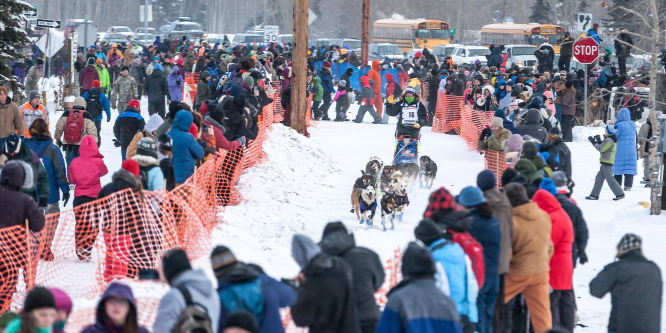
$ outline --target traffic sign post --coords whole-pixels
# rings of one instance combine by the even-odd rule
[[[61,26],[61,21],[59,20],[51,20],[41,19],[37,19],[36,26],[38,27],[59,29]]]
[[[593,18],[592,14],[588,13],[579,13],[577,17],[576,24],[577,22],[577,30],[581,32],[584,32],[591,28],[592,24],[592,22],[591,24]]]
[[[450,28],[449,32],[451,36],[452,35],[456,35],[456,28]]]
[[[579,63],[583,64],[588,65],[594,62],[599,56],[599,45],[594,39],[590,37],[580,39],[573,44],[573,56]],[[588,118],[588,69],[586,65],[584,80],[585,80],[584,89],[584,126],[587,126]]]
[[[24,15],[30,17],[36,17],[37,15],[38,9],[38,5],[31,5],[32,9],[31,9],[24,11],[23,12]]]
[[[265,32],[264,30],[265,43],[278,43],[279,26],[265,26],[264,28]]]

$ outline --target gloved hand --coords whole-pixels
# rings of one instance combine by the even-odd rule
[[[413,127],[418,129],[419,128],[422,126],[418,123],[415,123],[413,126]]]
[[[205,155],[215,154],[215,147],[209,146],[207,146],[204,150]]]
[[[38,202],[38,206],[41,207],[46,207],[48,204],[48,198],[46,197],[39,197]]]
[[[68,191],[67,193],[63,193],[62,200],[63,202],[63,206],[66,206],[70,198],[70,194]]]
[[[489,137],[492,135],[492,131],[487,125],[482,131],[480,136],[479,139],[483,141],[484,141]]]
[[[394,96],[393,95],[389,95],[391,96],[388,96],[387,101],[387,105],[391,104],[390,105],[394,104],[395,100]]]
[[[579,263],[582,265],[586,264],[588,262],[588,258],[585,252],[583,251],[582,251],[578,253],[579,257]]]
[[[240,145],[240,146],[244,146],[245,145],[247,141],[246,137],[242,136],[244,137],[240,137],[240,138],[236,140],[239,141]]]
[[[595,138],[597,144],[601,144],[603,140],[602,140],[600,135],[596,135]]]
[[[110,122],[111,120],[111,118],[109,117],[107,117],[107,122]]]
[[[596,140],[593,136],[589,136],[588,139],[593,145],[596,144]]]
[[[118,139],[114,139],[112,140],[113,142],[115,147],[121,147],[121,144],[119,140]]]

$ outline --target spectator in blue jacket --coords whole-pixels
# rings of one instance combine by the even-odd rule
[[[283,327],[279,310],[285,307],[291,307],[297,296],[292,288],[264,274],[260,267],[239,262],[229,248],[222,246],[216,246],[211,255],[211,261],[214,272],[218,280],[217,292],[221,302],[221,311],[219,325],[219,332],[223,331],[229,317],[233,312],[242,311],[251,314],[258,324],[260,333],[284,333]]]
[[[64,206],[66,205],[70,197],[67,175],[67,171],[64,159],[60,150],[56,145],[52,143],[52,138],[45,120],[41,118],[37,118],[31,125],[29,129],[32,138],[25,139],[25,143],[40,159],[46,170],[50,189],[47,207],[45,212],[46,214],[59,212],[59,207],[58,202],[60,199],[60,193],[62,190]]]
[[[168,133],[172,140],[173,154],[173,165],[176,184],[182,184],[194,173],[194,169],[198,160],[204,157],[204,150],[192,135],[189,130],[193,122],[193,117],[192,113],[185,110],[179,110],[175,117],[171,129]]]
[[[97,146],[100,147],[101,143],[101,124],[103,116],[103,112],[105,112],[107,117],[107,122],[110,122],[111,117],[110,108],[110,102],[107,96],[100,89],[100,84],[99,80],[94,80],[92,84],[92,89],[84,93],[82,97],[84,98],[87,104],[86,109],[90,114],[93,118],[97,131],[98,135]],[[99,96],[99,106],[94,106],[98,103],[91,102],[91,98],[94,99],[93,96]],[[95,108],[99,108],[96,111]]]
[[[437,287],[434,275],[436,271],[434,262],[428,250],[411,241],[402,257],[402,272],[404,279],[388,293],[388,301],[377,327],[376,333],[390,333],[394,332],[411,333],[462,333],[462,325],[454,302]]]
[[[331,65],[329,61],[324,61],[319,76],[321,79],[321,83],[324,91],[322,105],[320,106],[319,113],[322,114],[322,120],[331,120],[328,116],[328,110],[331,104],[331,94],[335,92],[335,89],[333,85],[333,76],[331,72]]]
[[[601,40],[601,39],[598,34],[599,23],[594,23],[591,29],[588,30],[586,35],[587,37],[591,37],[598,43],[596,44],[600,44]]]
[[[502,119],[503,123],[504,129],[508,130],[513,134],[520,134],[520,133],[513,122],[514,121],[512,121],[506,117],[506,111],[502,110],[503,109],[496,108],[494,117],[498,117]]]
[[[456,243],[452,241],[450,234],[443,232],[442,228],[430,219],[424,219],[419,224],[414,231],[415,237],[426,245],[429,249],[434,260],[437,271],[436,278],[439,289],[453,300],[460,315],[464,327],[464,331],[474,331],[474,323],[478,322],[477,300],[478,290],[478,284],[471,268],[467,263],[465,251]]]
[[[622,184],[622,179],[624,175],[624,191],[630,191],[633,184],[633,178],[637,173],[637,163],[636,134],[636,125],[631,119],[629,108],[621,108],[617,115],[617,120],[615,126],[616,130],[615,134],[617,137],[617,149],[613,166],[613,174],[619,185]]]
[[[483,333],[492,333],[493,315],[497,298],[499,291],[499,264],[501,248],[501,229],[499,220],[495,217],[481,190],[477,187],[469,186],[462,190],[460,194],[457,198],[458,203],[470,211],[473,218],[471,226],[475,239],[482,245],[484,254],[485,279],[478,296],[477,303],[479,318],[478,332]]]

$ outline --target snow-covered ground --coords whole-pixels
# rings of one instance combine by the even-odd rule
[[[396,125],[372,125],[367,114],[364,124],[328,122],[320,122],[317,127],[310,129],[311,138],[307,139],[280,125],[275,125],[264,146],[269,161],[253,167],[243,173],[237,187],[245,199],[239,206],[227,207],[213,235],[213,245],[228,245],[240,260],[259,264],[275,278],[296,276],[298,268],[291,256],[290,246],[293,233],[303,233],[319,241],[326,222],[341,220],[354,233],[358,244],[373,249],[384,260],[392,258],[394,251],[414,239],[413,230],[422,217],[430,191],[418,188],[418,183],[409,194],[411,203],[404,215],[404,222],[396,222],[396,229],[382,232],[380,218],[376,216],[374,227],[359,224],[351,210],[350,196],[353,183],[371,156],[378,156],[390,164],[395,143],[393,136]],[[639,205],[639,201],[649,201],[649,191],[637,183],[641,177],[636,177],[633,191],[627,192],[627,198],[618,202],[611,201],[612,194],[606,185],[602,191],[600,201],[587,201],[583,198],[590,193],[598,167],[598,153],[587,141],[587,135],[601,133],[601,128],[575,128],[576,142],[569,144],[573,158],[573,173],[576,184],[574,197],[582,209],[590,230],[590,238],[587,252],[590,262],[575,269],[574,283],[581,322],[590,327],[576,329],[582,332],[605,332],[610,309],[610,296],[601,300],[590,297],[588,289],[589,281],[607,264],[614,260],[615,246],[624,233],[633,232],[643,237],[645,255],[662,267],[666,267],[666,236],[663,216],[649,216],[649,210]],[[438,165],[439,170],[433,188],[445,187],[456,195],[463,187],[476,184],[476,176],[484,167],[483,156],[476,152],[470,152],[461,137],[430,132],[430,128],[423,128],[420,154],[430,156]],[[102,151],[110,173],[101,180],[103,184],[109,182],[113,172],[121,167],[120,150],[112,145],[112,128],[118,112],[112,111],[112,123],[102,123]],[[142,283],[131,283],[138,297],[156,298],[165,291],[166,287]],[[212,281],[213,276],[209,261],[205,258],[195,262],[194,266],[205,268]],[[75,300],[76,307],[87,308],[92,307],[95,301],[80,297]],[[147,101],[145,96],[141,104],[143,117],[147,117]],[[53,125],[61,113],[51,111],[51,120]],[[351,106],[350,115],[356,115],[357,106]],[[639,160],[639,175],[642,175],[642,164]]]

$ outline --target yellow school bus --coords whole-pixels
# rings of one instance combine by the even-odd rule
[[[450,44],[449,24],[443,21],[419,19],[407,19],[403,20],[391,19],[382,19],[373,22],[373,43],[391,43],[400,47],[404,53],[414,48],[421,48],[428,47],[431,51],[434,46]]]
[[[527,24],[518,24],[506,22],[504,23],[484,25],[481,30],[481,44],[487,46],[492,45],[524,44],[538,46],[546,42],[552,45],[556,53],[559,53],[560,47],[557,42],[567,31],[562,26],[533,23]]]

